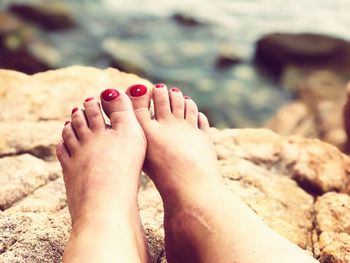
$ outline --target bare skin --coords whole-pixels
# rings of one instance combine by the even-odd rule
[[[106,126],[97,99],[92,98],[84,103],[85,110],[78,109],[72,114],[71,122],[65,125],[62,133],[63,141],[57,147],[57,156],[62,165],[69,209],[72,219],[72,233],[63,257],[63,262],[71,263],[78,262],[150,262],[145,238],[138,211],[137,202],[138,182],[145,156],[146,142],[142,129],[136,119],[129,99],[124,92],[119,92],[115,90],[108,90],[102,93],[101,99],[105,112],[111,121],[111,127]]]
[[[185,99],[179,89],[172,89],[168,91],[164,85],[156,85],[152,93],[154,104],[155,118],[151,119],[149,112],[149,107],[151,96],[149,92],[141,92],[141,87],[136,93],[134,87],[130,88],[127,92],[131,99],[136,116],[145,134],[148,145],[144,169],[154,182],[162,197],[165,211],[164,226],[165,230],[166,254],[169,263],[213,263],[235,263],[308,262],[318,262],[300,248],[270,229],[242,200],[226,189],[221,179],[215,151],[210,138],[208,120],[202,113],[198,113],[197,105],[189,98]]]

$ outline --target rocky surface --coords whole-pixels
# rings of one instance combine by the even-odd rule
[[[344,127],[344,123],[349,117],[349,113],[344,120],[343,109],[347,100],[346,79],[335,72],[331,70],[317,70],[310,72],[302,72],[302,70],[294,67],[289,67],[283,81],[285,85],[291,88],[295,91],[297,97],[296,101],[283,107],[266,123],[265,127],[285,136],[298,135],[310,138],[318,138],[334,145],[342,150],[347,151],[347,136]]]
[[[91,68],[75,67],[30,76],[10,71],[0,71],[0,103],[1,107],[0,146],[0,202],[1,206],[0,217],[0,262],[59,262],[69,235],[70,227],[70,219],[66,205],[64,185],[61,177],[59,165],[54,157],[54,147],[60,136],[60,131],[73,106],[80,106],[85,97],[96,96],[104,88],[113,86],[125,89],[131,84],[142,83],[151,86],[148,81],[112,69],[100,70]],[[212,135],[217,152],[223,177],[228,187],[239,196],[272,228],[312,254],[322,262],[350,262],[349,239],[350,197],[349,158],[341,153],[337,148],[321,141],[296,137],[282,137],[266,129],[220,130],[212,128]],[[162,223],[163,211],[160,197],[152,183],[143,175],[140,186],[139,201],[140,212],[149,242],[153,262],[166,262],[164,256]]]

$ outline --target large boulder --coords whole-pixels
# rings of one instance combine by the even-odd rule
[[[256,45],[255,60],[270,69],[278,75],[283,72],[284,68],[288,65],[293,64],[306,66],[308,65],[320,67],[327,65],[342,65],[344,71],[348,71],[350,67],[350,64],[348,60],[350,56],[350,43],[342,39],[329,36],[307,33],[298,34],[286,33],[272,33],[261,38]]]
[[[69,117],[71,108],[89,96],[98,95],[101,90],[112,85],[124,89],[135,83],[143,83],[150,87],[150,83],[135,76],[123,73],[113,69],[103,70],[80,67],[74,67],[30,76],[10,71],[0,71],[0,102],[2,107],[0,133],[0,194],[1,209],[0,214],[0,262],[60,262],[70,231],[70,219],[66,202],[64,185],[59,165],[54,156],[54,146],[58,140],[64,120]],[[219,160],[220,167],[226,186],[239,196],[273,229],[313,255],[323,263],[349,262],[349,229],[347,225],[350,212],[348,208],[350,188],[349,167],[349,158],[334,147],[318,140],[306,139],[299,137],[282,137],[266,129],[218,130],[213,128],[211,132]],[[140,185],[139,198],[140,213],[149,243],[150,253],[154,262],[166,262],[164,254],[163,208],[160,196],[152,182],[143,175]]]
[[[296,101],[284,106],[266,123],[265,127],[270,129],[279,134],[285,136],[298,135],[310,138],[318,138],[334,145],[343,150],[346,150],[346,145],[347,137],[343,122],[348,120],[349,113],[344,120],[343,109],[347,99],[346,82],[333,72],[326,70],[321,70],[309,74],[308,76],[300,77],[297,82],[292,85],[298,98]]]

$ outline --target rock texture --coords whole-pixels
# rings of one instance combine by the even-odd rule
[[[150,87],[150,83],[135,76],[126,74],[113,69],[101,70],[90,68],[75,67],[30,76],[10,71],[0,71],[0,209],[0,252],[0,262],[60,262],[64,247],[69,236],[70,220],[66,204],[65,191],[59,166],[54,156],[54,147],[60,136],[60,130],[72,107],[79,106],[86,97],[97,95],[104,88],[114,86],[126,89],[130,84],[143,83]],[[262,129],[228,130],[219,131],[213,128],[212,133],[223,177],[228,188],[237,194],[272,228],[312,254],[322,262],[350,262],[349,239],[350,195],[349,158],[333,146],[318,140],[295,137],[282,137],[268,130]],[[139,195],[140,212],[149,242],[153,262],[166,262],[164,253],[162,221],[163,211],[160,197],[153,184],[146,177],[142,176]]]
[[[289,70],[283,81],[285,85],[293,89],[298,97],[297,101],[291,103],[281,108],[274,117],[269,120],[265,126],[281,135],[287,136],[294,135],[298,135],[310,138],[318,138],[332,144],[347,152],[347,139],[346,130],[344,130],[344,123],[348,118],[349,113],[344,120],[343,109],[347,99],[346,81],[334,72],[330,70],[320,70],[307,73],[301,73],[299,69],[293,69],[289,68]]]

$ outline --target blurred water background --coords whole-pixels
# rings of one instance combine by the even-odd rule
[[[256,41],[264,35],[273,32],[308,32],[324,34],[350,39],[350,0],[305,0],[301,1],[285,0],[130,0],[125,1],[111,0],[67,0],[59,1],[69,8],[77,22],[77,26],[67,30],[57,31],[37,30],[47,45],[42,49],[58,68],[78,64],[104,68],[110,66],[125,68],[149,79],[154,83],[163,82],[170,86],[179,86],[185,95],[189,95],[199,103],[201,110],[208,114],[211,121],[216,127],[256,127],[261,125],[283,105],[293,99],[293,92],[281,86],[270,74],[255,66],[252,61]],[[39,1],[22,1],[0,0],[0,8],[4,10],[10,3],[34,3]],[[231,64],[220,65],[220,58],[228,54],[233,60]]]

